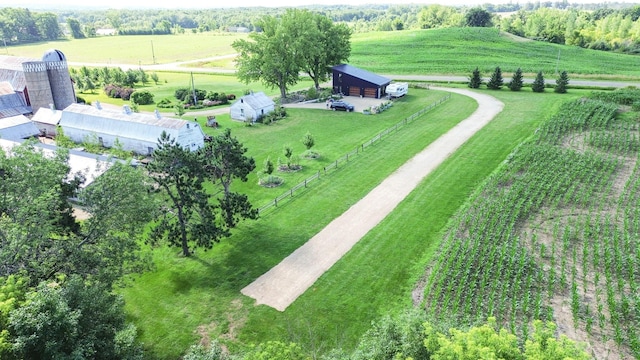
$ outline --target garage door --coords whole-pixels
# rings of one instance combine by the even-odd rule
[[[377,98],[377,88],[365,88],[364,91],[364,96],[366,97],[370,97]]]
[[[350,87],[349,90],[349,96],[360,96],[360,88],[358,87]]]

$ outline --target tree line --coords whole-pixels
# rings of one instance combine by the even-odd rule
[[[0,8],[0,33],[7,44],[15,44],[64,38],[65,25],[71,38],[97,37],[97,30],[103,28],[115,29],[120,35],[141,35],[217,31],[235,31],[240,28],[249,31],[261,31],[260,22],[264,16],[282,16],[287,8],[229,8],[188,10],[184,9],[94,10],[53,10],[41,13],[19,8]],[[637,31],[632,23],[637,21],[638,6],[626,3],[588,4],[572,4],[565,0],[555,1],[500,4],[485,4],[480,8],[493,15],[492,25],[521,36],[542,40],[607,50],[625,49],[636,40]],[[409,4],[405,5],[372,5],[362,6],[340,5],[318,5],[299,7],[326,16],[335,23],[344,23],[354,32],[383,31],[396,31],[408,29],[422,29],[455,26],[465,26],[465,15],[474,8],[466,6],[422,5]],[[507,12],[517,12],[506,16],[499,15]]]

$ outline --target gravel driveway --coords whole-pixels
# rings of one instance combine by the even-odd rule
[[[502,111],[504,104],[491,96],[464,89],[442,88],[433,88],[457,93],[474,98],[478,103],[478,108],[471,116],[461,122],[426,148],[404,164],[369,193],[303,245],[270,270],[241,290],[242,294],[256,299],[257,304],[265,304],[282,312],[311,286],[326,271],[334,264],[366,234],[388,215],[425,177],[478,131]]]

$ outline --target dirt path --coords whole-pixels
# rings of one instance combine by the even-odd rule
[[[399,168],[363,198],[344,213],[330,223],[316,235],[269,271],[241,290],[244,295],[254,298],[258,304],[265,304],[282,312],[312,285],[315,281],[357,243],[361,238],[381,221],[433,170],[472,136],[502,111],[504,104],[490,96],[463,89],[450,89],[436,88],[472,97],[478,102],[478,109],[469,117],[461,122]]]

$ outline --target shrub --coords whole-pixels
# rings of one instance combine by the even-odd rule
[[[124,87],[113,84],[107,84],[103,89],[106,95],[112,98],[120,98],[124,100],[129,100],[131,95],[134,91],[134,89],[129,87]]]
[[[152,104],[154,95],[148,91],[146,90],[142,90],[140,91],[135,91],[135,92],[131,94],[131,101],[139,105],[145,105]]]

